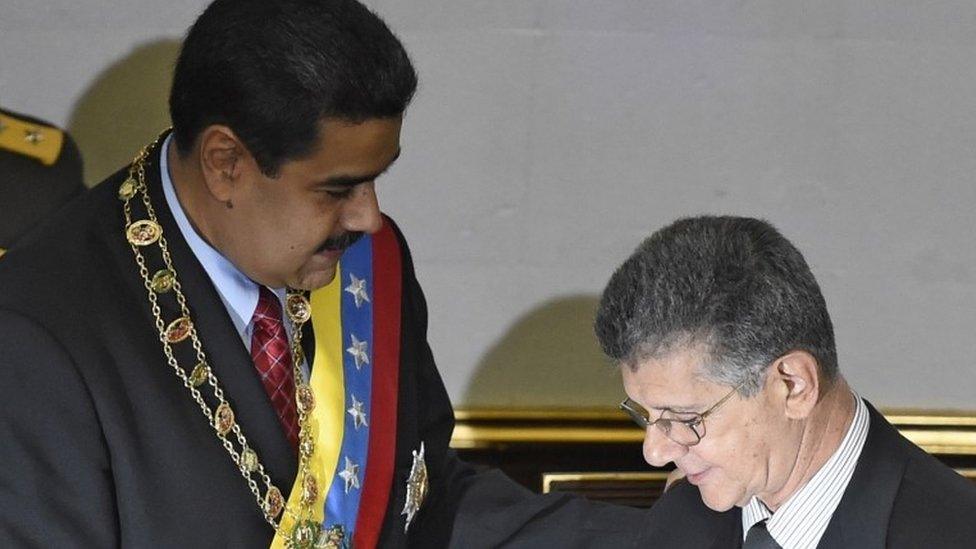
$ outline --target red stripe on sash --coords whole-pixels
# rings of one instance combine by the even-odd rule
[[[373,355],[372,396],[370,414],[370,433],[366,474],[354,536],[354,548],[375,548],[381,530],[392,486],[397,427],[398,388],[402,278],[400,249],[397,238],[388,221],[384,219],[384,227],[372,236],[373,246]]]

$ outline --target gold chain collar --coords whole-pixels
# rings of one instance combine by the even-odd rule
[[[301,489],[300,507],[298,511],[287,510],[295,525],[290,532],[283,532],[279,518],[287,507],[282,493],[271,481],[255,450],[251,448],[211,367],[199,338],[165,238],[149,196],[145,172],[145,161],[162,137],[162,133],[156,140],[142,148],[130,167],[128,176],[118,190],[119,199],[124,202],[125,233],[142,277],[166,360],[199,407],[253,494],[266,521],[294,548],[339,546],[346,542],[341,532],[322,532],[322,525],[312,519],[312,507],[319,495],[318,481],[310,472],[309,460],[315,446],[309,425],[309,416],[315,404],[313,393],[300,367],[303,360],[302,327],[311,317],[311,305],[305,293],[289,289],[285,307],[293,336],[291,351],[299,425],[299,474]],[[179,364],[172,347],[189,339],[198,361],[190,372]],[[173,292],[182,315],[166,324],[163,318],[158,296]],[[152,244],[158,244],[165,267],[150,276],[143,250],[149,250]],[[132,202],[139,195],[148,218],[133,221]],[[218,405],[214,410],[206,403],[201,390],[210,387]]]

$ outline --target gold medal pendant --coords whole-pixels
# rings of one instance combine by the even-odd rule
[[[135,196],[137,191],[137,185],[135,180],[130,177],[125,180],[120,186],[118,191],[118,195],[119,199],[125,201],[129,200]]]
[[[154,243],[159,240],[162,230],[159,224],[154,221],[145,219],[134,222],[127,227],[126,232],[127,240],[132,244],[136,246],[146,246]]]
[[[286,302],[286,308],[289,318],[294,322],[300,324],[307,322],[311,317],[311,307],[309,301],[304,295],[296,293],[289,293]]]
[[[341,525],[336,525],[324,530],[321,525],[313,521],[302,521],[295,526],[285,543],[289,549],[351,549],[351,541],[346,535]]]
[[[285,506],[285,502],[281,493],[277,488],[272,486],[267,492],[265,499],[265,511],[272,517],[276,517],[280,515]]]
[[[312,455],[315,446],[313,438],[310,436],[306,436],[303,434],[300,438],[299,447],[300,455],[307,459]]]
[[[310,386],[306,384],[298,384],[296,392],[296,399],[298,407],[303,413],[308,414],[314,409],[315,402],[314,395]]]
[[[196,365],[192,371],[188,379],[192,386],[199,387],[206,382],[209,375],[209,368],[206,364],[201,362]]]
[[[302,490],[302,504],[308,506],[314,504],[319,494],[318,484],[314,476],[310,475],[306,475],[303,481]]]
[[[159,294],[167,292],[173,288],[176,279],[174,271],[167,269],[162,269],[155,273],[151,281],[151,287],[155,292]]]
[[[192,323],[188,317],[180,317],[169,324],[165,331],[166,340],[170,343],[177,343],[186,339],[190,334],[192,327]]]
[[[317,547],[321,549],[349,549],[351,546],[351,540],[347,539],[343,527],[339,525],[335,525],[325,530]]]
[[[218,406],[214,414],[214,425],[218,433],[222,436],[226,436],[233,428],[235,421],[234,413],[228,403],[224,402]]]
[[[351,549],[350,540],[346,538],[343,527],[339,525],[333,526],[325,530],[322,529],[321,525],[313,521],[302,521],[295,526],[285,543],[289,549]]]
[[[315,549],[322,535],[322,531],[320,525],[313,521],[304,521],[297,524],[293,529],[285,545],[291,549]]]
[[[259,462],[257,454],[252,449],[248,448],[242,452],[241,457],[241,464],[247,471],[252,473],[258,469]]]

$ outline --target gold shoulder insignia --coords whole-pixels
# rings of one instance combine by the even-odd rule
[[[0,257],[1,257],[5,254],[6,250],[4,248],[0,248]]]
[[[0,113],[0,148],[28,156],[35,159],[48,166],[53,165],[57,160],[60,154],[64,140],[64,134],[62,130],[49,126],[35,123],[2,113]]]

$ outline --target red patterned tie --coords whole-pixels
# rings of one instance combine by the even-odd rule
[[[259,286],[259,300],[252,319],[253,325],[253,333],[251,343],[251,355],[265,389],[282,425],[288,439],[297,451],[299,432],[295,399],[295,381],[287,333],[283,324],[281,306],[279,300],[270,290],[263,286]]]

